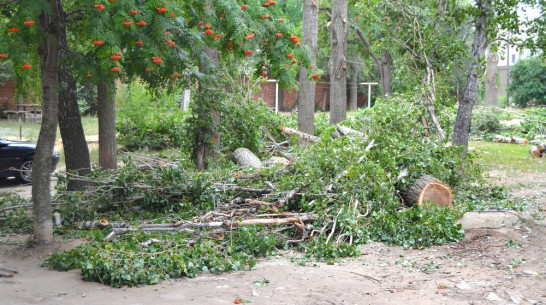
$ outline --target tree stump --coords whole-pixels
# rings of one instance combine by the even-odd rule
[[[408,189],[400,192],[400,194],[404,202],[408,207],[417,204],[421,206],[428,201],[433,202],[442,207],[445,206],[451,207],[453,200],[452,189],[446,184],[442,182],[430,175],[424,175],[416,180]]]
[[[253,153],[248,149],[246,148],[237,148],[233,153],[233,158],[235,159],[236,163],[245,168],[248,167],[252,167],[257,169],[262,168],[262,163],[260,159]]]

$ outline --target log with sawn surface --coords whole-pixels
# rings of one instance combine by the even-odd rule
[[[281,126],[281,131],[286,134],[289,135],[295,135],[299,138],[307,141],[317,143],[321,141],[320,138],[309,134],[305,133],[299,131],[285,126]]]
[[[529,151],[532,157],[539,157],[546,156],[546,143],[543,143],[536,146],[531,147],[531,148]]]
[[[416,204],[420,206],[428,201],[433,202],[441,206],[451,206],[453,201],[453,197],[451,188],[448,185],[429,175],[424,175],[418,179],[406,190],[399,192],[406,205],[411,206]]]
[[[261,161],[253,152],[246,148],[237,148],[233,153],[233,158],[235,159],[236,163],[243,167],[252,167],[257,169],[262,168],[262,163]]]

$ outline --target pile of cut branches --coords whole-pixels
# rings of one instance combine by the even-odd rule
[[[183,166],[183,162],[159,159],[130,154],[124,157],[124,166],[117,171],[95,171],[89,176],[79,178],[91,181],[88,191],[76,193],[63,191],[62,182],[56,200],[56,210],[60,213],[65,227],[97,228],[79,233],[94,242],[48,259],[48,264],[59,269],[81,268],[85,278],[115,285],[140,285],[175,276],[191,276],[200,271],[213,270],[217,272],[247,268],[254,256],[269,255],[277,249],[295,247],[302,250],[309,258],[328,259],[359,254],[358,246],[366,242],[377,241],[417,248],[459,240],[465,235],[455,221],[462,210],[456,207],[466,204],[455,199],[454,209],[435,207],[404,207],[398,193],[424,174],[430,174],[458,190],[479,179],[479,170],[472,164],[471,154],[463,160],[460,149],[438,142],[422,126],[423,110],[412,102],[397,96],[391,100],[377,104],[373,109],[362,110],[338,127],[329,125],[325,116],[317,117],[315,137],[298,134],[293,117],[283,118],[282,131],[262,128],[262,145],[253,153],[261,159],[258,167],[242,167],[232,161],[202,173]],[[187,272],[160,272],[161,263],[169,260],[174,269],[191,270]],[[142,259],[141,263],[129,262],[129,257]],[[298,144],[302,138],[309,140],[309,145]],[[108,219],[100,227],[99,219]],[[205,260],[196,259],[200,255],[205,255]],[[152,278],[141,275],[150,273]]]

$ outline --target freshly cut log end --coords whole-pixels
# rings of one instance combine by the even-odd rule
[[[529,151],[532,157],[537,158],[537,157],[541,157],[541,153],[539,149],[538,150],[537,146],[533,146],[535,147],[531,147]]]
[[[453,196],[451,188],[446,184],[440,181],[434,177],[429,175],[425,175],[417,179],[407,190],[399,192],[404,202],[408,206],[412,206],[416,204],[421,206],[427,202],[433,202],[442,207],[446,206],[451,207],[453,200]]]
[[[252,167],[257,169],[262,168],[262,163],[260,159],[253,153],[248,149],[246,148],[237,148],[233,153],[233,157],[237,164],[238,164],[243,167]]]
[[[531,147],[529,151],[532,157],[539,157],[546,156],[546,143],[543,143],[536,146]]]

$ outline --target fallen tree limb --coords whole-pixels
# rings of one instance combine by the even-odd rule
[[[267,225],[279,225],[295,223],[300,223],[317,219],[315,214],[309,214],[298,217],[276,218],[264,218],[227,221],[216,221],[204,223],[196,223],[183,220],[177,222],[173,224],[158,224],[152,227],[151,224],[145,225],[147,224],[128,228],[115,228],[103,239],[103,243],[109,241],[115,237],[131,232],[140,230],[145,231],[172,231],[185,232],[193,234],[201,233],[192,229],[198,228],[222,228],[225,230],[230,230],[242,226]],[[217,230],[212,233],[217,234],[221,231]]]
[[[218,190],[223,191],[231,190],[234,191],[241,191],[255,193],[262,194],[266,194],[271,192],[271,189],[261,189],[248,187],[244,187],[234,184],[227,184],[213,183],[212,186]]]
[[[494,142],[503,143],[507,143],[524,144],[528,144],[529,142],[529,140],[524,138],[514,137],[516,136],[507,137],[500,135],[495,135],[492,141]]]
[[[336,125],[336,129],[340,136],[354,135],[357,136],[367,138],[367,136],[363,133],[359,131],[355,130],[351,128],[340,125]]]
[[[291,136],[295,135],[299,138],[307,141],[317,143],[321,141],[320,138],[309,134],[305,133],[299,131],[285,126],[281,126],[281,132]]]
[[[288,203],[289,200],[296,195],[299,190],[299,188],[295,188],[289,192],[281,199],[277,202],[277,206],[280,207],[281,207],[285,204]]]

